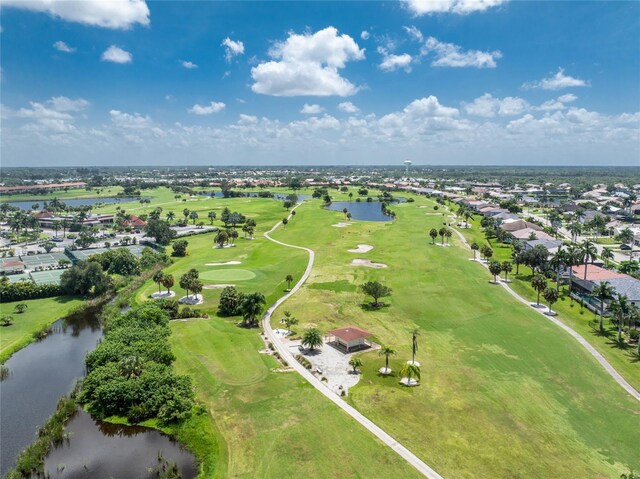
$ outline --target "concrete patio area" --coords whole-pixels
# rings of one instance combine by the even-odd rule
[[[286,345],[294,356],[300,354],[310,361],[313,366],[311,372],[319,378],[326,378],[326,381],[322,381],[331,391],[340,396],[343,390],[348,394],[348,390],[353,386],[357,384],[360,378],[360,374],[353,374],[353,369],[348,363],[354,353],[345,354],[337,349],[333,346],[325,343],[322,347],[313,351],[299,350],[300,340],[292,341],[285,340]]]

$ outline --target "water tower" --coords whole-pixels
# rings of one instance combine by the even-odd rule
[[[404,162],[406,175],[408,176],[409,174],[409,168],[412,164],[412,161],[410,160],[405,160]]]

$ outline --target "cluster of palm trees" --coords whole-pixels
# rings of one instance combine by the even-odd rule
[[[199,273],[196,269],[192,268],[181,276],[179,282],[180,287],[184,289],[187,294],[187,299],[189,296],[190,291],[194,294],[194,298],[197,298],[197,295],[202,291],[203,285],[199,278]]]
[[[176,283],[172,274],[164,273],[161,269],[154,274],[152,278],[154,282],[158,285],[158,293],[161,293],[161,286],[164,286],[167,290],[167,295],[171,293],[170,288]]]
[[[441,238],[441,245],[449,244],[449,240],[452,236],[452,231],[446,227],[442,227],[438,230],[435,228],[433,228],[429,231],[429,235],[432,239],[432,244],[435,244],[435,240],[439,235]],[[446,243],[444,242],[446,238]]]
[[[461,218],[465,219],[465,228],[469,228],[469,220],[474,218],[474,212],[465,204],[461,204],[457,211],[456,215]]]

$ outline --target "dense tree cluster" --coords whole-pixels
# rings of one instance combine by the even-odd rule
[[[11,283],[7,281],[2,281],[0,284],[0,303],[1,303],[51,297],[60,295],[62,291],[61,286],[54,284],[36,284],[31,281],[23,281],[15,283]]]
[[[253,326],[257,325],[258,319],[261,314],[266,303],[266,300],[263,294],[257,292],[253,293],[245,294],[238,292],[234,286],[229,286],[224,288],[221,294],[218,312],[220,316],[233,316],[242,315],[244,326]]]
[[[187,418],[195,403],[190,377],[176,374],[171,367],[174,358],[167,339],[170,334],[168,313],[155,304],[148,303],[134,309],[123,315],[108,318],[105,338],[95,350],[87,355],[86,361],[89,372],[82,384],[79,400],[87,405],[92,414],[102,417],[117,415],[127,417],[130,422],[137,423],[150,418],[157,418],[165,423]]]
[[[85,296],[97,296],[106,292],[111,289],[113,284],[109,275],[105,273],[100,263],[93,261],[81,261],[62,273],[60,280],[60,288],[63,294]]]

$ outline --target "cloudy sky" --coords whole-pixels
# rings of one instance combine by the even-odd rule
[[[640,1],[538,2],[494,0],[418,0],[378,2],[228,2],[3,0],[0,12],[2,132],[0,145],[3,165],[169,165],[398,164],[409,158],[416,164],[640,165]]]

